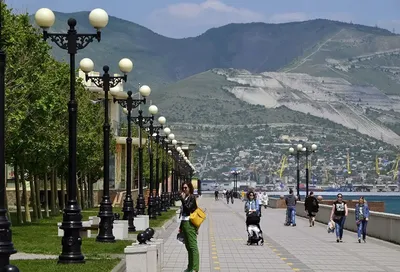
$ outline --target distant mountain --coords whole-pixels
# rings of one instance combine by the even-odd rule
[[[198,37],[175,39],[162,36],[140,25],[111,16],[108,26],[102,31],[102,42],[92,44],[78,54],[77,62],[84,57],[92,57],[98,70],[107,63],[113,71],[118,72],[117,63],[123,56],[134,60],[135,67],[128,80],[127,89],[140,83],[149,85],[153,88],[152,101],[158,105],[169,121],[184,127],[190,124],[236,125],[274,123],[304,124],[343,129],[348,128],[395,145],[400,145],[399,101],[400,73],[400,36],[382,29],[321,19],[302,22],[279,24],[254,23],[246,24],[233,24],[211,29]],[[83,33],[94,33],[88,21],[88,11],[70,14],[56,13],[57,21],[51,31],[66,31],[68,17],[75,17],[78,22],[78,30]],[[54,55],[59,59],[67,59],[67,54],[54,46]]]
[[[222,27],[210,29],[203,34],[197,37],[181,39],[174,39],[162,36],[138,24],[110,16],[109,23],[102,33],[102,42],[92,44],[78,54],[78,58],[89,57],[93,59],[98,71],[104,65],[109,65],[113,70],[118,71],[117,64],[121,58],[128,57],[134,61],[135,68],[130,81],[145,83],[151,85],[159,85],[176,81],[213,68],[231,68],[244,69],[253,72],[275,71],[287,65],[314,47],[321,41],[330,37],[342,29],[352,29],[370,34],[392,36],[389,31],[380,29],[320,19],[302,22],[279,24],[254,23],[246,24],[230,24]],[[80,12],[67,14],[56,12],[56,24],[50,31],[66,31],[68,18],[73,17],[78,21],[77,29],[83,33],[93,33],[94,29],[90,25],[88,19],[88,12]],[[66,59],[66,53],[54,48],[54,55],[59,59]]]

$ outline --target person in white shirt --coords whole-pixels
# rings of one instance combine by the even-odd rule
[[[261,196],[261,203],[264,207],[266,210],[269,200],[269,198],[267,192],[263,192]]]

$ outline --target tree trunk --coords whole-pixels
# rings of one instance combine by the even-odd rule
[[[49,211],[49,205],[48,190],[48,186],[47,188],[48,182],[48,173],[49,172],[45,171],[44,178],[44,196],[45,204],[44,202],[45,212],[45,217],[48,218],[50,216]]]
[[[18,167],[17,162],[15,162],[14,167],[14,172],[15,190],[16,200],[17,218],[17,223],[19,224],[23,223],[22,211],[21,206],[21,200],[19,184],[20,184],[19,177]]]
[[[55,179],[55,172],[54,167],[51,171],[51,177],[50,181],[51,189],[51,215],[54,216],[58,215],[57,207],[56,202],[56,197],[57,189]]]
[[[27,190],[25,178],[25,170],[23,165],[21,168],[21,178],[23,193],[22,191],[23,197],[24,206],[25,210],[24,223],[29,222],[31,222],[31,218],[29,204],[29,199],[27,195]]]
[[[7,191],[5,188],[4,192],[5,208],[7,210],[6,215],[10,222],[11,222],[11,218],[9,209],[8,200]],[[6,182],[7,182],[6,178],[5,181]]]
[[[55,195],[55,202],[57,215],[61,214],[60,213],[60,203],[58,191],[58,172],[57,167],[54,171],[54,179]]]
[[[40,182],[39,177],[36,173],[34,176],[35,193],[36,199],[35,197],[37,208],[38,218],[41,219],[43,219],[42,209],[41,207],[40,190]]]
[[[60,181],[61,187],[61,199],[58,201],[60,202],[60,206],[61,210],[64,210],[65,208],[65,193],[64,186],[65,188],[64,182],[66,178],[65,175],[62,175],[60,176],[61,182]]]
[[[84,198],[84,202],[85,204],[84,203],[85,208],[89,208],[88,194],[87,181],[88,183],[87,175],[85,174],[83,182],[83,188]]]
[[[81,184],[80,180],[81,180],[79,173],[77,176],[76,182],[76,186],[77,190],[76,189],[77,195],[77,201],[79,206],[82,207],[81,198],[81,192],[80,187],[81,189],[80,182]]]
[[[91,175],[89,172],[88,179],[88,185],[87,183],[88,189],[88,198],[89,208],[93,208],[93,188],[91,179]]]
[[[31,205],[33,209],[33,220],[36,221],[38,220],[38,216],[36,200],[36,196],[34,180],[34,176],[30,173],[29,175],[30,191],[30,197]]]

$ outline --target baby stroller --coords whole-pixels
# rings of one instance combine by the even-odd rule
[[[247,245],[257,244],[258,246],[260,243],[261,247],[264,243],[264,241],[262,231],[259,224],[260,222],[260,216],[256,213],[250,213],[247,215],[246,222],[247,230],[248,234],[248,238]]]

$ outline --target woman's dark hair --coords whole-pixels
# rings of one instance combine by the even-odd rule
[[[255,198],[255,195],[253,191],[249,191],[247,194],[247,198],[248,200],[251,193]]]
[[[338,197],[343,197],[342,193],[338,193],[337,196]]]
[[[194,193],[194,188],[192,183],[190,182],[184,182],[183,184],[182,182],[181,189],[183,191],[184,184],[185,186],[186,184],[189,190],[189,193],[192,194]]]

